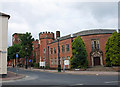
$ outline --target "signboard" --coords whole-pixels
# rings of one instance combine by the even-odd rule
[[[69,65],[70,64],[69,60],[65,60],[64,63],[65,65]]]
[[[40,62],[40,66],[45,66],[45,62]]]
[[[18,58],[18,54],[16,54],[16,58]]]
[[[28,61],[31,62],[31,59]]]

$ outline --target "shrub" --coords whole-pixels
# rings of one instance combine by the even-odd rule
[[[74,38],[74,41],[72,43],[72,55],[73,55],[70,60],[71,64],[71,68],[87,68],[88,66],[88,61],[87,57],[88,55],[86,51],[85,45],[83,41],[79,35],[75,40]]]
[[[109,36],[109,40],[108,38],[105,48],[105,56],[106,66],[120,66],[120,33],[114,32],[110,38]]]
[[[35,68],[39,68],[39,63],[33,63],[34,67]]]

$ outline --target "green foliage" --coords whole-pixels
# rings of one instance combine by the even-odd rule
[[[21,49],[20,53],[24,59],[25,57],[26,56],[30,57],[32,53],[33,48],[32,47],[33,44],[31,43],[34,41],[34,37],[33,39],[31,33],[25,32],[27,33],[19,36],[19,37],[21,41],[20,45],[21,43]]]
[[[110,38],[109,36],[109,40],[108,38],[105,48],[105,56],[106,66],[120,66],[120,33],[114,32]]]
[[[39,68],[39,63],[33,63],[34,67],[35,68]]]
[[[49,69],[50,67],[49,66],[45,66],[45,69]]]
[[[25,58],[25,56],[26,56],[30,57],[32,53],[33,48],[32,47],[32,43],[34,39],[34,37],[33,39],[31,33],[26,32],[26,34],[20,35],[19,36],[20,40],[21,40],[19,44],[15,44],[12,46],[8,48],[8,60],[13,59],[17,58],[16,57],[16,53],[20,54],[19,55],[19,58]],[[26,48],[28,49],[25,49]]]
[[[20,44],[16,44],[8,48],[8,57],[7,55],[8,60],[13,59],[17,58],[16,57],[17,52],[18,54],[20,59],[21,56],[20,52],[21,48]]]
[[[75,40],[74,38],[74,41],[72,43],[72,55],[73,55],[70,60],[71,62],[71,68],[87,68],[88,66],[88,62],[87,57],[88,55],[86,51],[85,45],[83,41],[79,35]]]

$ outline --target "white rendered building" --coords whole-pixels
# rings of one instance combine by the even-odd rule
[[[7,54],[8,40],[8,19],[11,17],[8,15],[0,12],[0,75],[4,77],[7,75]]]

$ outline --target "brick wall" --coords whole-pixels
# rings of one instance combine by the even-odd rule
[[[97,34],[99,35],[95,35],[81,36],[81,37],[83,40],[85,44],[87,53],[88,53],[88,56],[89,66],[91,66],[91,59],[90,54],[92,50],[91,39],[98,39],[100,43],[100,49],[103,53],[103,63],[105,66],[105,60],[104,62],[105,58],[105,45],[108,39],[112,34]]]
[[[65,60],[67,60],[67,56],[71,56],[70,57],[72,56],[72,51],[71,44],[72,46],[71,42],[72,44],[72,38],[68,38],[70,39],[67,39],[59,41],[60,51],[61,67],[62,69],[63,67],[63,59],[62,59],[64,56]],[[51,59],[52,57],[53,61],[53,65],[51,65],[51,60],[49,60],[50,68],[57,68],[58,66],[58,42],[53,42],[55,43],[52,43],[48,45],[49,47],[49,59]],[[69,50],[67,53],[66,48],[66,44],[69,44]],[[64,45],[65,50],[63,54],[62,52],[62,45]],[[52,48],[53,49],[53,53],[51,55],[50,49]],[[57,65],[55,65],[55,58],[57,58]],[[56,55],[54,52],[54,47],[56,47]],[[67,64],[65,67],[68,68]]]

